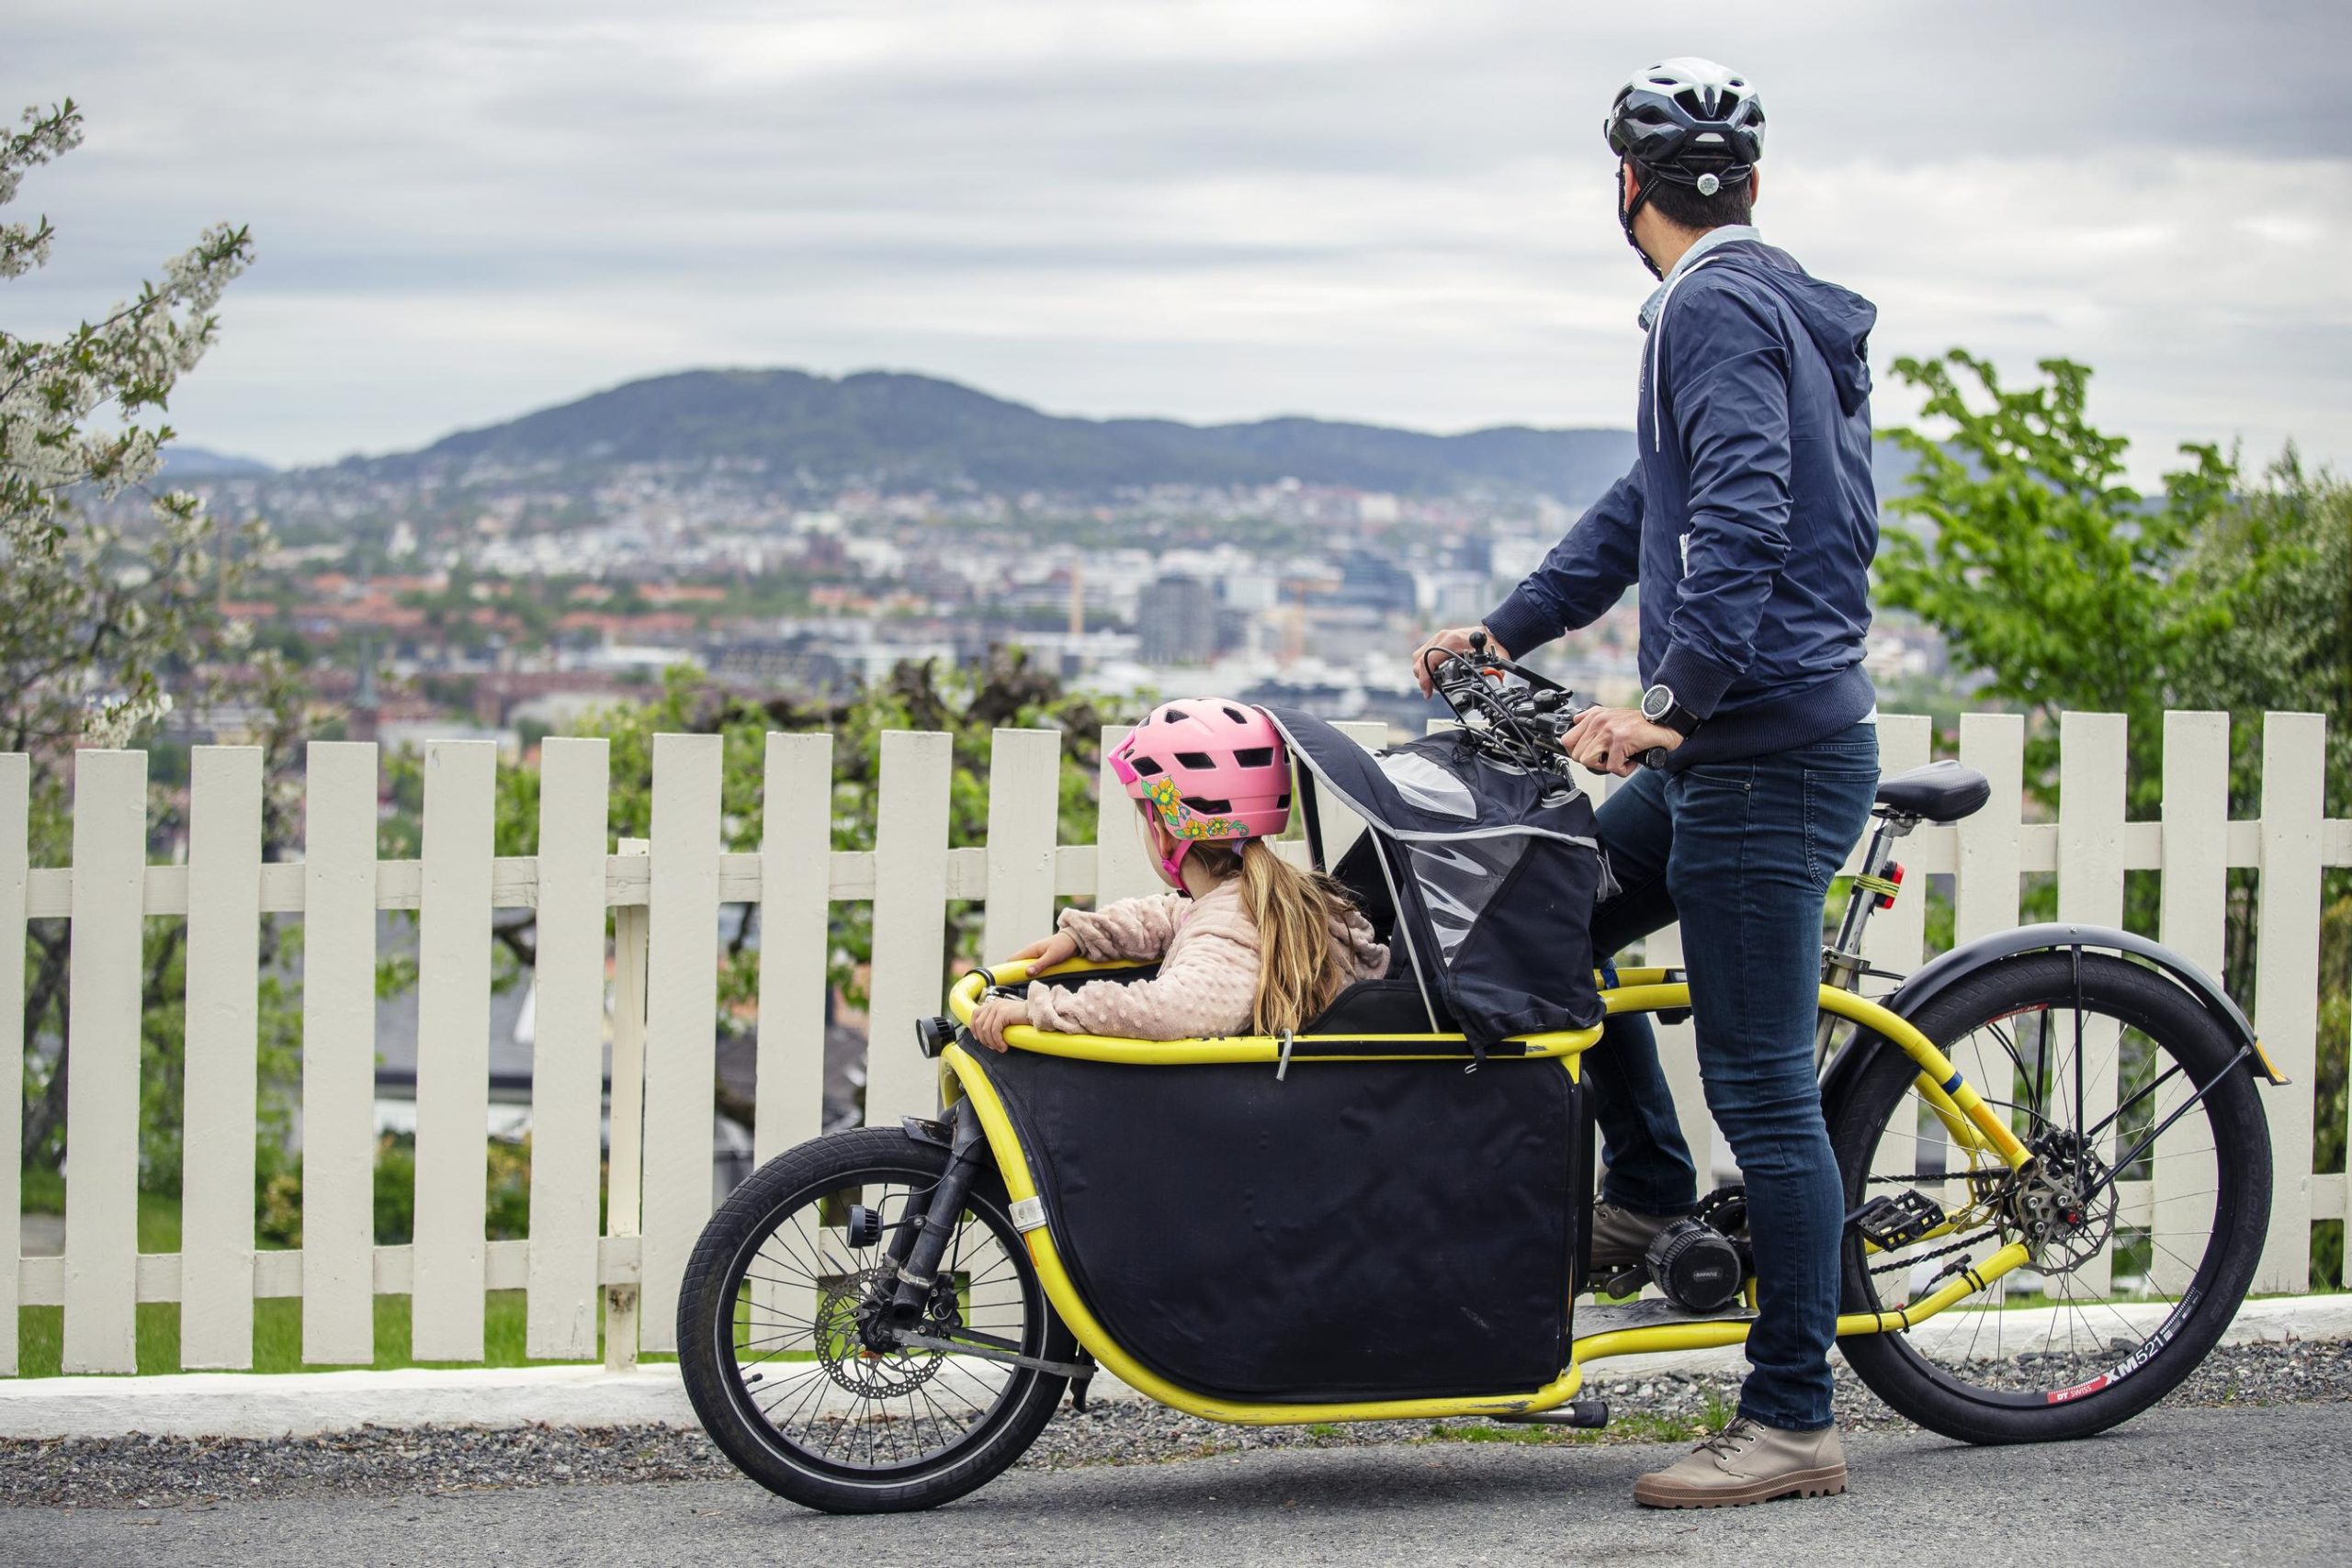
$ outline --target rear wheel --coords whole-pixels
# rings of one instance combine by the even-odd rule
[[[902,1224],[916,1219],[947,1166],[948,1152],[892,1129],[867,1129],[825,1136],[777,1156],[735,1190],[708,1224],[687,1266],[679,1305],[679,1353],[684,1385],[705,1428],[739,1468],[773,1491],[810,1507],[839,1514],[906,1511],[935,1506],[983,1484],[1018,1459],[1051,1417],[1067,1379],[1000,1360],[909,1346],[875,1349],[865,1325],[881,1297],[889,1243]],[[1068,1363],[1075,1344],[1050,1310],[995,1174],[984,1171],[972,1188],[920,1331]]]
[[[2240,1045],[2190,994],[2159,973],[2120,958],[2067,952],[2034,953],[1999,962],[1935,998],[1913,1019],[2040,1158],[2040,1178],[2019,1183],[1996,1156],[1959,1146],[1928,1106],[1910,1059],[1883,1044],[1829,1115],[1849,1214],[1880,1196],[1927,1199],[1947,1220],[1937,1233],[1881,1252],[1850,1226],[1843,1243],[1845,1309],[1883,1312],[1917,1299],[2013,1240],[2030,1247],[2030,1264],[1908,1332],[1848,1337],[1839,1346],[1858,1374],[1888,1405],[1935,1432],[1981,1444],[2085,1437],[2133,1416],[2177,1386],[2212,1348],[2246,1293],[2264,1242],[2271,1196],[2270,1141],[2251,1069],[2236,1060]]]

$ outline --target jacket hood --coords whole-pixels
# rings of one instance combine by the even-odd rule
[[[1875,321],[1875,305],[1849,289],[1808,275],[1786,252],[1758,242],[1727,244],[1715,254],[1722,262],[1770,287],[1783,299],[1804,326],[1829,367],[1843,413],[1850,415],[1860,409],[1871,390],[1871,381],[1867,358],[1867,340]]]

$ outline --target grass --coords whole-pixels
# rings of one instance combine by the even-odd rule
[[[422,1361],[411,1356],[411,1297],[381,1294],[374,1299],[374,1370],[475,1366],[500,1368],[563,1364],[535,1359],[526,1356],[526,1295],[521,1291],[499,1291],[485,1292],[484,1358],[481,1362]],[[301,1360],[301,1302],[293,1298],[266,1298],[255,1302],[253,1371],[266,1373],[328,1370]],[[180,1309],[178,1303],[141,1303],[136,1309],[136,1363],[141,1375],[179,1371]],[[19,1307],[20,1377],[54,1377],[61,1372],[62,1307]],[[639,1362],[674,1361],[674,1355],[644,1353]]]
[[[480,1362],[420,1361],[411,1356],[411,1297],[381,1294],[374,1299],[374,1369],[472,1366],[500,1368],[562,1364],[535,1360],[526,1355],[526,1304],[523,1291],[496,1291],[484,1293],[484,1359]],[[322,1369],[301,1359],[301,1302],[296,1298],[263,1298],[254,1303],[253,1372],[287,1372]],[[136,1308],[136,1365],[141,1375],[179,1371],[180,1305],[167,1303],[141,1303]],[[61,1375],[62,1308],[55,1306],[19,1307],[19,1376],[30,1379]],[[141,1191],[139,1196],[139,1251],[150,1254],[177,1253],[181,1239],[181,1203],[175,1196]],[[62,1179],[54,1172],[26,1169],[23,1207],[27,1213],[61,1213],[63,1197]],[[674,1360],[674,1356],[644,1354],[641,1362]]]

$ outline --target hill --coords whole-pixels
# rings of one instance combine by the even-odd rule
[[[268,463],[174,442],[163,448],[161,471],[176,479],[197,479],[256,478],[270,475],[276,471]]]
[[[390,481],[454,475],[483,467],[584,474],[623,464],[758,464],[782,486],[821,490],[854,482],[899,491],[925,489],[1085,494],[1150,485],[1227,486],[1284,479],[1416,495],[1493,491],[1549,494],[1573,503],[1597,495],[1631,463],[1633,436],[1626,430],[1501,427],[1447,436],[1374,425],[1294,418],[1205,426],[1157,419],[1095,420],[1057,416],[940,378],[876,370],[832,378],[789,369],[705,369],[641,379],[493,426],[458,433],[413,453],[346,460],[340,468]]]

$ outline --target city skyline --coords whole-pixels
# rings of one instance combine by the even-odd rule
[[[2329,75],[2348,22],[2331,7],[1810,6],[1691,32],[1512,4],[1427,8],[1340,0],[1289,7],[874,5],[773,9],[715,2],[650,14],[614,3],[334,12],[264,0],[188,14],[110,0],[37,1],[16,17],[5,81],[20,104],[74,95],[89,114],[89,144],[28,184],[21,204],[59,225],[53,265],[9,287],[17,327],[40,333],[101,310],[217,218],[253,224],[261,262],[224,302],[222,344],[175,400],[172,419],[192,443],[288,465],[401,448],[635,378],[706,364],[904,368],[951,378],[1060,414],[1158,414],[1215,423],[1292,412],[1450,432],[1496,424],[1626,425],[1644,276],[1608,220],[1610,163],[1594,127],[1612,85],[1657,55],[1700,51],[1730,60],[1761,84],[1774,123],[1759,217],[1767,236],[1881,304],[1873,363],[1964,344],[2018,377],[2052,354],[2094,366],[2093,417],[2134,437],[2133,477],[2145,483],[2183,439],[2240,439],[2257,463],[2291,437],[2320,461],[2352,458],[2352,412],[2340,373],[2352,299],[2335,260],[2352,239],[2346,105]],[[1910,412],[1889,387],[1882,423]]]

